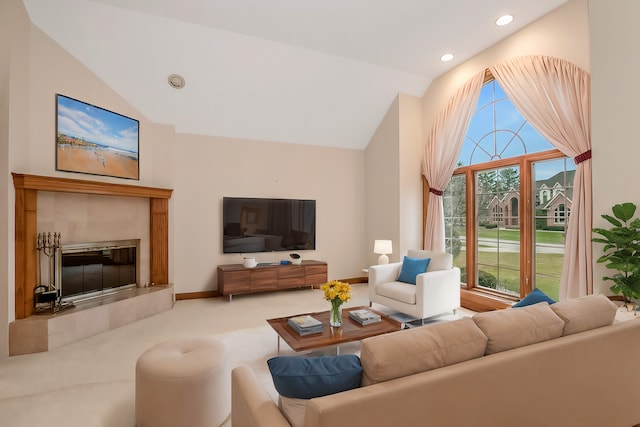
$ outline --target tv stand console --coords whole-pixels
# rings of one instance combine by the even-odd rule
[[[254,268],[246,268],[241,264],[235,264],[219,265],[217,269],[218,291],[223,295],[228,296],[230,302],[233,295],[307,287],[312,288],[327,281],[327,263],[313,260],[303,260],[301,265],[287,264],[259,264]]]

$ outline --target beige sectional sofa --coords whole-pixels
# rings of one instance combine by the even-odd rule
[[[406,330],[367,339],[362,342],[360,360],[363,371],[361,387],[304,401],[304,411],[296,415],[281,409],[288,399],[280,397],[280,405],[272,400],[248,367],[240,366],[232,371],[232,427],[288,427],[292,425],[338,427],[402,426],[407,427],[474,427],[529,426],[631,427],[640,423],[640,321],[636,320],[614,323],[617,307],[601,294],[549,305],[545,302],[529,306],[477,314],[473,317]]]

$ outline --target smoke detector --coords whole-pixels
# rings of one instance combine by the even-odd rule
[[[182,89],[185,85],[186,83],[184,77],[178,74],[172,74],[168,76],[168,83],[172,88],[177,89]]]

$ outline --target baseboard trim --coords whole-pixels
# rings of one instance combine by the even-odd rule
[[[222,296],[216,289],[212,291],[191,292],[187,293],[176,293],[175,296],[176,301],[182,300],[219,297]],[[339,279],[339,281],[351,284],[364,283],[368,282],[368,277],[354,277],[356,278]],[[320,288],[321,284],[313,285],[313,288],[318,289]]]
[[[212,291],[191,292],[187,293],[175,293],[176,301],[181,300],[195,299],[206,298],[211,298],[220,296],[217,290]]]
[[[368,282],[368,278],[366,277],[358,277],[354,278],[340,279],[339,281],[351,284],[363,283],[367,283]]]

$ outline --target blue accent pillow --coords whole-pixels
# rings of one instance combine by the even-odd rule
[[[556,302],[542,291],[536,288],[521,300],[512,306],[514,308],[527,306],[546,301],[550,304],[554,304]]]
[[[399,275],[397,280],[403,282],[416,285],[416,276],[427,271],[428,266],[430,262],[430,258],[415,258],[404,256],[401,271]]]
[[[291,398],[308,399],[336,393],[359,387],[361,382],[362,369],[358,355],[346,355],[314,357],[280,356],[271,358],[267,362],[277,392],[282,396]]]

